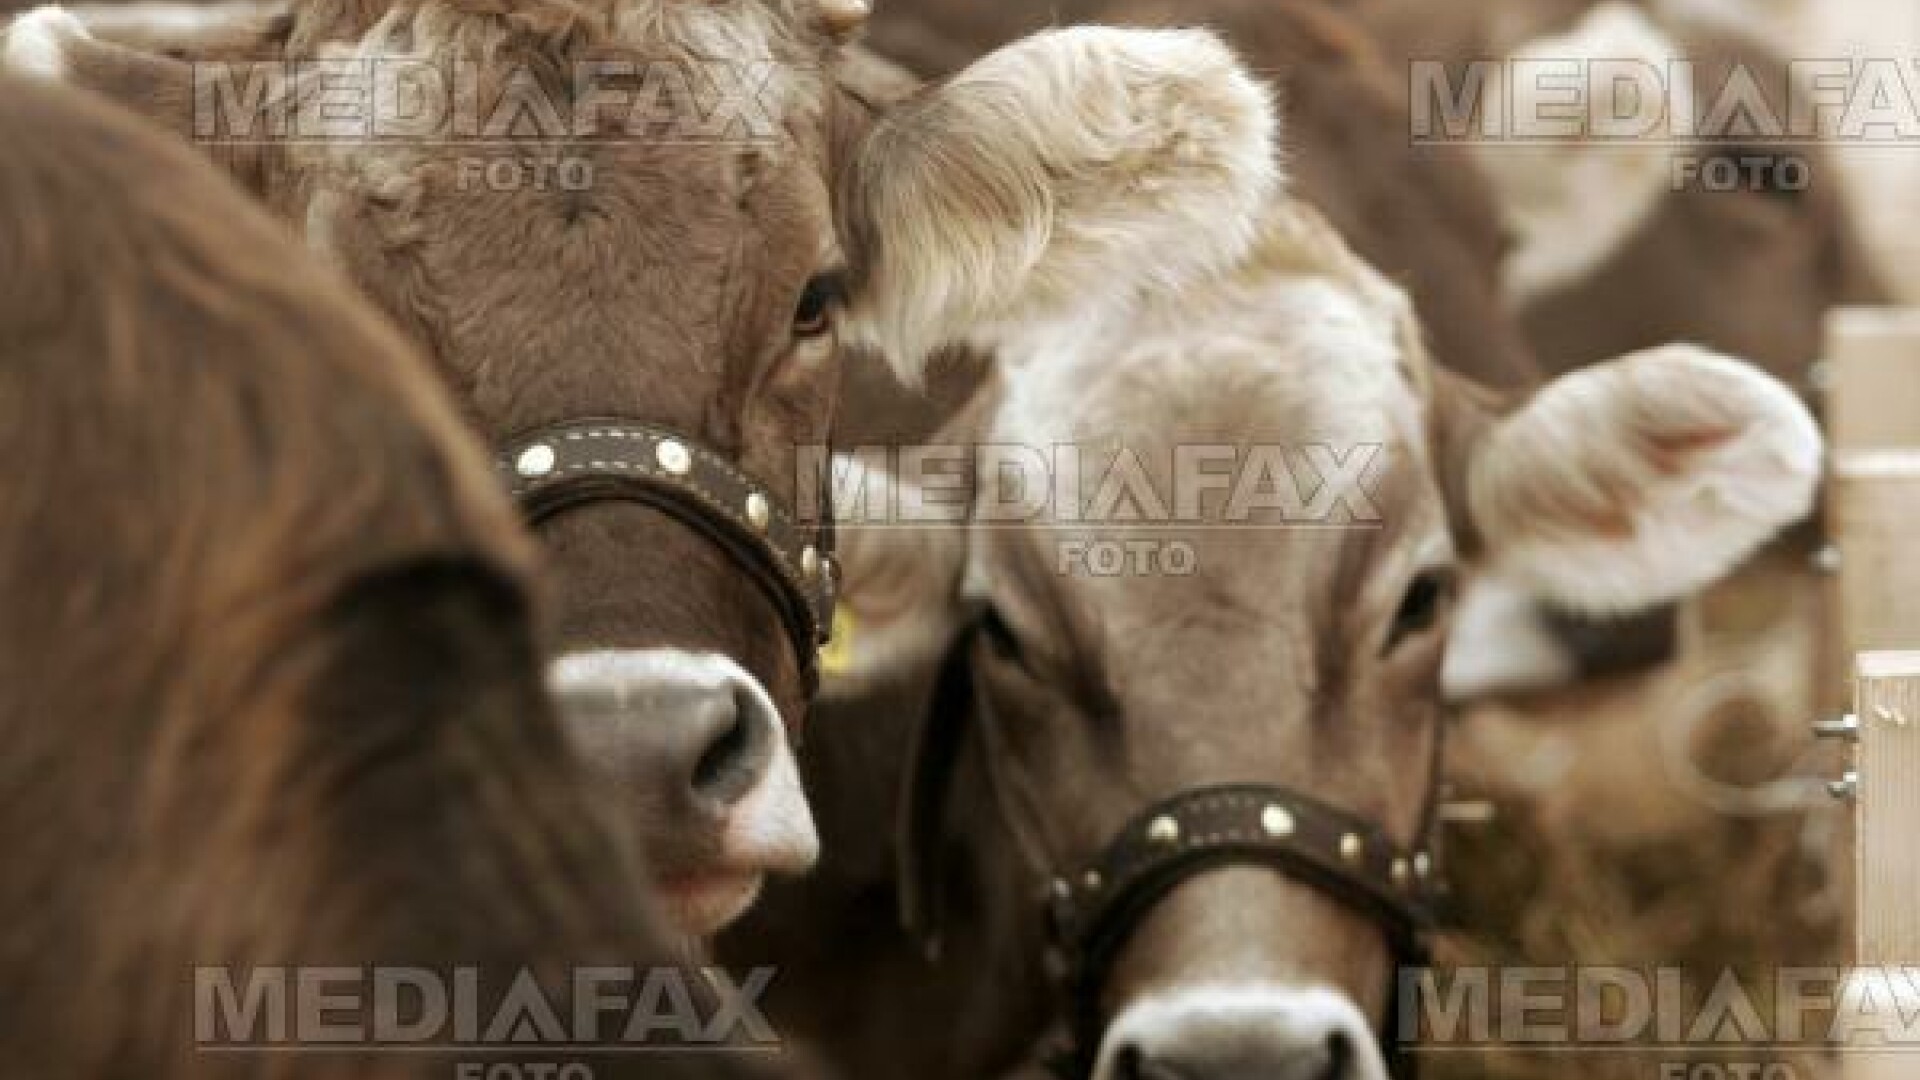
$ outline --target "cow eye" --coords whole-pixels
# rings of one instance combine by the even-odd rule
[[[1452,599],[1455,584],[1453,572],[1444,568],[1420,572],[1409,586],[1395,614],[1386,647],[1389,652],[1405,641],[1428,632],[1440,624]]]
[[[835,309],[845,299],[845,277],[838,273],[818,274],[807,282],[796,307],[793,319],[793,335],[800,340],[822,337],[832,329]]]

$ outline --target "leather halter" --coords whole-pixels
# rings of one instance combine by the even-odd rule
[[[590,418],[565,421],[514,437],[500,450],[496,464],[528,522],[536,526],[570,509],[597,502],[634,502],[673,516],[722,550],[770,599],[790,637],[809,696],[818,689],[819,648],[830,639],[837,585],[832,512],[810,537],[793,514],[766,486],[758,483],[723,456],[667,428],[627,420]]]
[[[1091,1078],[1104,1029],[1099,1001],[1112,965],[1138,925],[1180,884],[1208,870],[1229,866],[1269,867],[1364,915],[1384,931],[1397,966],[1424,967],[1429,961],[1427,942],[1445,891],[1430,843],[1437,815],[1438,748],[1432,786],[1418,850],[1401,849],[1379,827],[1300,792],[1273,785],[1235,784],[1187,789],[1138,813],[1089,863],[1067,872],[1041,855],[1035,868],[1047,879],[1046,921],[1050,971],[1059,979],[1068,1021],[1068,1042],[1047,1064],[1065,1080]],[[938,855],[944,844],[946,810],[964,739],[976,725],[986,733],[998,725],[990,695],[981,692],[973,675],[974,651],[982,631],[977,622],[961,634],[944,659],[926,722],[915,735],[898,825],[899,901],[903,926],[933,956],[940,951],[944,873]],[[1413,1059],[1400,1053],[1390,1021],[1383,1046],[1395,1076],[1413,1077]],[[1017,834],[1020,826],[994,782],[1001,813]],[[1396,1009],[1400,997],[1390,980],[1387,1008]]]

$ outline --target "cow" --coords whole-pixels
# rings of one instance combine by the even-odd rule
[[[1669,346],[1582,368],[1529,393],[1501,394],[1467,381],[1430,358],[1408,293],[1362,260],[1303,198],[1272,202],[1255,251],[1208,282],[1139,309],[1001,347],[987,388],[932,441],[896,463],[943,462],[880,485],[846,481],[848,644],[829,681],[806,777],[819,803],[826,858],[812,877],[776,892],[723,943],[723,955],[783,965],[775,1015],[853,1077],[1038,1076],[1049,1062],[1092,1080],[1266,1076],[1382,1080],[1390,976],[1433,866],[1425,837],[1435,802],[1443,713],[1440,679],[1457,585],[1469,571],[1503,573],[1579,611],[1606,612],[1667,600],[1711,580],[1810,508],[1821,472],[1821,435],[1798,395],[1754,366],[1693,346]],[[1088,546],[1184,546],[1181,564],[1097,566]],[[1058,462],[1039,498],[1006,477],[1023,448]],[[916,934],[888,925],[896,893]],[[944,445],[966,449],[957,477]]]
[[[0,884],[0,979],[10,988],[0,1030],[8,1074],[45,1077],[444,1077],[498,1053],[360,1043],[317,1047],[291,997],[250,997],[251,973],[321,964],[337,995],[341,968],[470,969],[487,1008],[522,970],[562,1002],[569,970],[588,964],[677,964],[678,948],[651,897],[630,830],[568,744],[546,689],[532,545],[442,386],[404,338],[201,156],[89,94],[5,75],[0,79],[0,450],[17,471],[0,490],[0,836],[9,860]],[[775,1074],[727,1052],[594,1056],[596,1075],[746,1080]],[[376,1016],[366,996],[324,1005],[323,1025],[366,1025]],[[237,986],[235,1028],[217,1026],[218,985]]]
[[[921,96],[882,111],[841,80],[844,50],[867,14],[866,0],[594,0],[374,0],[345,4],[313,0],[265,23],[246,11],[230,37],[196,26],[185,48],[155,52],[104,41],[58,7],[21,14],[0,46],[5,66],[90,87],[201,143],[429,352],[475,431],[502,452],[501,472],[541,503],[561,654],[552,673],[578,743],[620,781],[679,926],[705,936],[748,906],[767,872],[798,872],[814,860],[818,842],[795,775],[788,728],[801,721],[833,573],[824,514],[794,517],[831,434],[841,341],[914,358],[952,339],[993,341],[996,328],[1078,308],[1089,291],[1122,305],[1140,293],[1171,289],[1247,241],[1244,223],[1272,184],[1264,93],[1214,35],[1077,28],[1018,41]],[[446,108],[421,114],[382,78],[425,68],[441,76]]]

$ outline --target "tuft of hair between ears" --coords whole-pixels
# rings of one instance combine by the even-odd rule
[[[1234,266],[1253,246],[1265,206],[1280,188],[1276,111],[1269,91],[1215,34],[1202,30],[1138,30],[1083,26],[1040,33],[999,50],[884,117],[868,136],[844,191],[841,218],[859,281],[849,321],[849,335],[883,350],[905,382],[920,385],[927,357],[944,344],[966,343],[988,348],[1048,324],[1082,320],[1153,291],[1178,290]]]

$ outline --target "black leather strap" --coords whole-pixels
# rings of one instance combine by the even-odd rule
[[[722,549],[769,596],[789,635],[810,694],[818,687],[818,648],[830,639],[837,585],[831,512],[810,533],[779,499],[726,458],[673,431],[654,425],[612,418],[587,418],[563,422],[518,436],[502,447],[496,465],[528,520],[536,525],[572,508],[600,501],[633,501],[672,515]]]
[[[1430,852],[1400,849],[1375,826],[1300,793],[1276,786],[1240,784],[1189,789],[1149,808],[1132,820],[1094,861],[1074,875],[1053,882],[1052,918],[1059,941],[1081,956],[1098,952],[1107,936],[1137,920],[1131,909],[1150,907],[1169,889],[1195,874],[1218,865],[1266,865],[1310,883],[1388,927],[1395,939],[1410,940],[1432,927],[1435,872]]]
[[[924,721],[915,729],[899,801],[896,828],[898,910],[902,925],[930,959],[939,958],[943,943],[945,879],[941,851],[946,839],[947,810],[966,733],[977,712],[971,655],[980,630],[971,625],[947,650]]]

